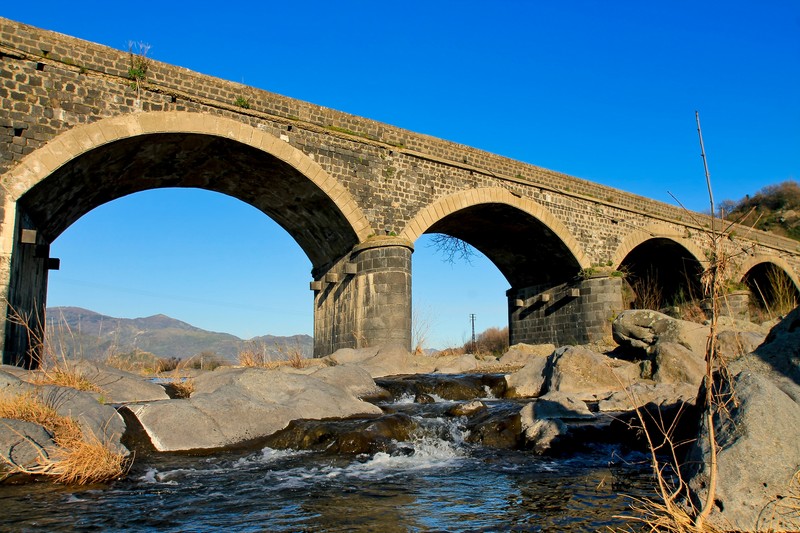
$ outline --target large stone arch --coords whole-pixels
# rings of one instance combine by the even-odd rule
[[[28,328],[38,332],[42,326],[46,295],[49,244],[77,219],[100,205],[135,192],[164,187],[195,187],[223,193],[251,204],[275,220],[295,239],[310,259],[316,272],[327,270],[373,233],[363,212],[346,189],[311,158],[289,144],[254,127],[228,118],[189,112],[151,112],[110,118],[79,126],[61,134],[27,156],[0,180],[5,199],[0,251],[2,258],[3,296],[12,310],[25,316]],[[29,334],[13,320],[5,323],[4,361],[29,364]]]
[[[364,214],[347,190],[312,159],[286,142],[249,125],[229,118],[191,112],[144,112],[105,119],[89,124],[77,126],[53,139],[41,148],[30,154],[2,178],[2,186],[7,192],[6,205],[25,200],[25,196],[46,180],[65,168],[71,162],[110,145],[132,139],[142,139],[148,136],[195,136],[212,139],[224,139],[267,155],[284,167],[301,175],[324,195],[343,219],[339,225],[351,232],[356,242],[362,242],[373,232]],[[51,241],[72,222],[70,216],[51,229],[44,229]],[[3,230],[2,253],[10,253],[13,242],[13,233]],[[316,267],[320,262],[313,259],[313,251],[306,250]],[[8,227],[9,212],[15,211],[7,209],[4,229]],[[202,187],[202,183],[197,183],[202,189],[219,190],[214,187]],[[219,191],[238,197],[228,191]],[[142,186],[141,190],[153,187]],[[277,220],[284,226],[285,221]]]
[[[520,197],[503,188],[480,188],[463,191],[441,198],[421,210],[411,219],[400,233],[401,237],[413,242],[426,232],[443,232],[465,240],[480,250],[497,265],[512,286],[520,287],[543,281],[531,278],[536,276],[536,267],[526,263],[525,253],[517,253],[506,257],[505,253],[514,254],[514,248],[524,249],[528,243],[520,241],[524,238],[533,239],[540,236],[547,240],[563,262],[570,265],[573,274],[590,265],[578,242],[565,226],[545,208],[531,199]],[[480,222],[476,224],[496,233],[490,238],[473,242],[462,236],[470,234],[465,228],[460,235],[444,222],[463,213],[466,220],[473,216]],[[505,228],[509,233],[513,225],[517,235],[501,235],[501,222],[496,230],[491,227],[503,214],[519,215],[519,219]],[[557,262],[555,257],[546,258],[546,253],[531,254],[530,250],[526,250],[529,263],[534,257],[542,263],[548,259]],[[486,240],[496,240],[497,247],[493,248]],[[456,224],[457,227],[475,226],[475,224]],[[539,229],[538,235],[529,231]]]

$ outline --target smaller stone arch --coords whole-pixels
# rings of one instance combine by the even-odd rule
[[[656,238],[668,239],[685,248],[701,265],[705,266],[707,262],[706,256],[700,247],[690,240],[684,237],[682,233],[666,224],[662,223],[657,223],[646,226],[645,228],[632,230],[622,241],[617,248],[611,260],[614,268],[618,268],[629,254],[637,247],[647,241]]]
[[[736,280],[742,282],[748,273],[755,267],[764,263],[770,263],[781,269],[787,276],[798,290],[800,290],[800,280],[789,263],[781,257],[773,255],[759,254],[760,255],[748,256],[739,266],[736,275]]]
[[[676,229],[665,224],[660,223],[630,232],[618,247],[612,260],[613,267],[626,273],[625,279],[627,286],[630,290],[625,292],[626,306],[658,310],[668,306],[682,306],[702,300],[701,274],[707,262],[703,251]]]
[[[422,209],[409,221],[399,235],[412,243],[416,241],[422,234],[441,220],[450,215],[466,208],[483,204],[503,204],[517,209],[535,218],[555,234],[574,257],[580,268],[588,268],[591,263],[586,257],[579,243],[566,227],[555,216],[542,206],[533,200],[515,195],[506,189],[498,187],[489,187],[460,191],[439,199]]]
[[[791,267],[783,258],[772,255],[761,254],[749,257],[742,263],[732,279],[740,281],[749,290],[749,312],[757,317],[769,317],[785,314],[792,310],[800,301],[800,287],[797,276]]]

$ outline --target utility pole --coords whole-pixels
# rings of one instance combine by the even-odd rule
[[[476,350],[476,346],[475,325],[475,320],[476,316],[473,312],[473,314],[470,314],[471,327],[472,335],[471,339],[472,345],[472,352],[474,353]]]

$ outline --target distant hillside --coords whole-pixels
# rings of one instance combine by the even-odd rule
[[[728,220],[797,240],[800,240],[800,184],[796,181],[791,180],[778,184],[765,187],[752,196],[747,196],[737,202],[725,201],[721,205]]]
[[[149,352],[159,357],[186,359],[202,352],[212,352],[234,362],[241,347],[248,343],[263,343],[269,350],[277,355],[281,347],[299,347],[306,357],[310,357],[313,349],[313,338],[307,335],[298,335],[287,337],[267,335],[247,340],[226,333],[210,332],[161,314],[143,318],[129,319],[110,317],[89,310],[73,307],[47,308],[47,327],[49,340],[55,346],[63,346],[66,352],[78,356],[93,359],[102,359],[111,354],[127,353],[136,350]]]

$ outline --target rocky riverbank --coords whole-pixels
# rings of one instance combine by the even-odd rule
[[[499,359],[469,355],[444,357],[415,356],[396,346],[340,350],[303,368],[222,368],[190,377],[193,390],[188,398],[170,398],[164,385],[122,371],[83,361],[70,364],[98,388],[94,392],[34,383],[38,374],[13,367],[0,367],[0,389],[4,397],[32,395],[77,421],[85,435],[93,435],[120,454],[137,444],[158,452],[211,451],[257,442],[275,448],[323,449],[334,453],[376,453],[406,439],[416,423],[406,408],[386,407],[402,398],[408,406],[445,400],[437,416],[459,418],[471,440],[485,446],[528,450],[532,453],[557,455],[598,442],[621,441],[641,447],[641,433],[634,431],[636,406],[658,415],[668,424],[679,411],[684,413],[679,429],[691,443],[685,451],[685,476],[695,500],[702,500],[707,482],[707,453],[702,435],[706,429],[692,410],[706,370],[703,355],[709,328],[649,311],[626,311],[613,324],[615,346],[514,346]],[[785,531],[797,528],[798,516],[785,509],[792,479],[800,469],[800,336],[800,311],[796,310],[772,329],[739,322],[724,322],[718,335],[721,357],[728,367],[717,387],[734,391],[729,409],[718,416],[720,480],[712,521],[725,529],[752,530],[767,527]],[[0,452],[7,463],[5,475],[26,471],[58,451],[52,434],[36,424],[3,418],[0,428]],[[507,399],[500,408],[494,399]]]

